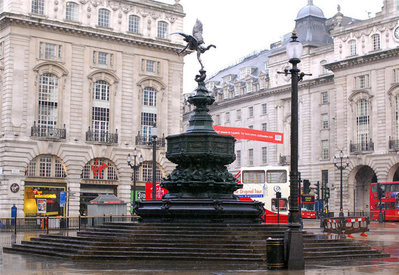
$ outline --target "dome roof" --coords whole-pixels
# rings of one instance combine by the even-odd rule
[[[325,18],[322,10],[316,6],[313,5],[313,0],[309,0],[308,5],[301,9],[298,13],[296,20],[309,16],[312,16],[321,18]]]

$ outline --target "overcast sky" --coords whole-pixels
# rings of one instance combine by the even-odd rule
[[[222,69],[236,63],[242,58],[249,55],[253,52],[269,48],[271,43],[279,41],[283,35],[292,31],[295,26],[295,19],[300,9],[308,4],[308,0],[181,0],[180,2],[186,14],[184,21],[184,32],[190,34],[197,18],[203,22],[203,36],[206,45],[215,44],[218,48],[212,49],[202,56],[202,60],[207,71],[208,78]],[[334,16],[337,12],[337,5],[341,5],[341,11],[344,15],[359,19],[366,19],[380,11],[384,0],[313,0],[314,5],[322,9],[326,18]],[[184,93],[191,92],[195,87],[194,77],[200,68],[195,52],[185,57],[184,80]],[[162,2],[174,4],[175,0],[157,0]]]

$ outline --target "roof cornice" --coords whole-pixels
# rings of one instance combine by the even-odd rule
[[[334,72],[350,68],[355,66],[364,65],[371,63],[373,63],[392,58],[397,58],[399,55],[399,48],[395,48],[395,49],[386,50],[384,51],[380,51],[369,54],[342,60],[340,61],[329,63],[324,65],[327,69],[332,71]]]
[[[98,39],[123,42],[123,43],[134,44],[141,46],[155,48],[167,51],[176,52],[182,49],[184,45],[170,42],[166,40],[158,40],[149,38],[145,38],[140,35],[129,35],[122,33],[112,31],[105,28],[95,28],[88,26],[80,26],[82,25],[66,22],[62,22],[48,19],[44,17],[34,17],[10,13],[3,13],[0,18],[0,30],[10,25],[22,25],[54,31],[65,32],[75,35],[86,36]]]

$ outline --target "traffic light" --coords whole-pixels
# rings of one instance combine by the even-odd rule
[[[330,188],[327,187],[325,191],[325,195],[326,199],[329,199],[330,197]]]
[[[385,192],[382,188],[382,187],[381,183],[377,183],[377,192],[378,200],[380,200],[385,196]]]
[[[316,185],[316,189],[317,199],[320,200],[320,184],[318,180],[317,183],[314,185]]]
[[[306,179],[304,179],[303,182],[303,194],[309,194],[310,192],[310,181]]]

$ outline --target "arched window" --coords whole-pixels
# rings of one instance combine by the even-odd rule
[[[168,31],[168,24],[164,21],[159,21],[158,24],[157,32],[157,36],[158,38],[167,39]]]
[[[83,179],[102,180],[110,180],[114,181],[118,180],[117,170],[114,165],[110,160],[103,158],[99,158],[97,159],[93,159],[86,163],[81,174],[81,178]]]
[[[130,15],[129,18],[129,32],[138,33],[139,33],[139,22],[140,18],[138,16],[134,15]]]
[[[92,139],[95,141],[106,142],[108,138],[107,137],[109,132],[110,116],[110,89],[109,84],[103,80],[99,80],[94,83],[93,88],[92,118],[92,127],[93,135]]]
[[[352,39],[354,40],[350,40],[349,43],[349,48],[350,56],[353,56],[357,54],[356,41],[357,40]]]
[[[109,20],[110,14],[109,10],[102,8],[100,8],[98,14],[98,25],[104,27],[109,27]]]
[[[31,12],[35,14],[38,14],[43,15],[44,13],[44,0],[32,0]]]
[[[379,50],[381,48],[380,41],[380,35],[378,34],[374,34],[372,37],[373,46],[373,50]]]
[[[369,101],[365,99],[360,99],[357,103],[357,109],[356,118],[357,142],[359,146],[360,151],[368,151],[369,149],[370,135],[369,130],[370,132],[370,127],[369,106]]]
[[[67,2],[66,5],[66,20],[77,21],[78,21],[78,8],[79,8],[78,4],[77,4],[73,2]]]
[[[26,176],[31,177],[43,177],[64,178],[67,176],[65,166],[62,160],[56,156],[52,155],[43,154],[43,155],[38,156],[30,161],[26,170]]]
[[[38,118],[39,136],[47,136],[47,134],[57,127],[58,113],[58,78],[53,74],[49,73],[45,73],[40,76],[39,82],[38,105]]]

